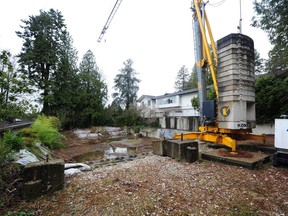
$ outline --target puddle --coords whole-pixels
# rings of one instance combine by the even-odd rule
[[[130,146],[127,148],[138,146],[142,143],[142,140],[140,139],[125,139],[121,138],[123,139],[112,141],[110,143],[111,145],[115,145],[115,146],[119,145]]]
[[[121,141],[123,138],[123,136],[113,136],[115,137],[110,137],[107,139],[109,143],[110,142],[117,141]]]
[[[104,151],[93,151],[95,152],[90,152],[83,154],[75,159],[77,160],[75,161],[79,162],[92,161],[103,158],[104,156]]]
[[[75,158],[77,162],[82,162],[95,161],[101,159],[112,159],[126,157],[137,154],[138,148],[141,144],[142,140],[140,139],[128,139],[126,131],[120,128],[105,127],[101,130],[96,130],[97,131],[105,132],[105,136],[103,140],[103,145],[100,146],[99,143],[95,147],[98,149],[95,151],[86,153],[79,156]],[[89,139],[96,138],[101,135],[96,132],[89,129],[78,129],[73,132],[80,138]],[[110,134],[108,137],[106,133]]]
[[[110,147],[110,149],[104,151],[105,155],[103,156],[106,158],[112,159],[114,158],[121,157],[125,156],[132,155],[136,154],[136,147]]]
[[[107,150],[99,151],[89,152],[81,155],[76,158],[76,162],[81,163],[88,161],[93,161],[101,159],[114,159],[119,157],[123,157],[136,154],[136,147],[111,147]]]

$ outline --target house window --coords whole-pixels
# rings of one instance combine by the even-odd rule
[[[148,106],[151,106],[151,100],[148,101]]]
[[[176,96],[171,96],[173,97],[166,98],[162,98],[157,100],[157,105],[171,104],[176,103],[177,99]]]

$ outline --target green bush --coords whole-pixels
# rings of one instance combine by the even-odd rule
[[[0,166],[5,162],[8,157],[10,152],[11,152],[11,148],[10,146],[5,144],[1,139],[0,141]]]
[[[63,140],[65,138],[58,130],[55,125],[53,125],[52,121],[55,122],[54,118],[50,118],[45,116],[46,115],[41,115],[37,117],[37,118],[31,126],[31,129],[33,133],[35,133],[36,138],[44,145],[45,145],[50,148],[53,149],[64,147]]]
[[[51,123],[52,127],[58,130],[62,129],[61,128],[61,122],[60,121],[57,117],[53,116],[49,116],[48,118]]]
[[[32,128],[22,128],[22,129],[18,131],[18,135],[23,137],[24,141],[24,145],[29,148],[33,146],[35,142],[36,134],[30,129]]]
[[[8,132],[4,132],[3,139],[2,139],[5,145],[11,146],[9,147],[13,150],[14,150],[18,151],[24,147],[24,139],[23,137],[16,134],[10,131],[6,131]]]
[[[134,133],[139,133],[141,129],[145,128],[143,127],[145,126],[134,126],[133,129]]]
[[[32,128],[23,128],[18,131],[18,135],[25,137],[31,137],[31,138],[36,136],[31,129]]]

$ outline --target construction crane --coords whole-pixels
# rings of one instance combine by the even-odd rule
[[[230,41],[237,41],[236,47],[240,47],[239,52],[235,54],[239,56],[239,67],[236,69],[240,78],[237,80],[234,79],[234,69],[231,69],[231,65],[226,65],[225,77],[226,81],[221,80],[221,102],[219,99],[219,91],[217,75],[219,76],[219,72],[216,76],[216,69],[218,62],[218,55],[211,29],[205,9],[206,3],[202,0],[192,0],[193,23],[194,43],[198,83],[200,120],[201,124],[199,128],[199,132],[191,132],[183,134],[175,134],[173,139],[190,139],[206,141],[226,145],[232,149],[232,154],[237,154],[236,147],[236,140],[262,140],[265,144],[265,136],[252,134],[252,127],[249,123],[246,117],[252,113],[253,125],[255,121],[253,114],[255,115],[255,98],[249,96],[255,94],[254,86],[249,93],[246,89],[253,85],[255,78],[251,76],[251,69],[245,70],[247,65],[243,65],[241,57],[242,51],[246,52],[245,48],[241,48],[242,44],[241,39],[246,40],[244,44],[253,44],[249,48],[248,54],[254,53],[253,40],[247,36],[240,34],[232,34],[221,39],[225,47],[222,51],[222,56],[225,52],[225,58],[237,61],[238,56],[232,58],[233,55],[232,52],[235,48],[228,50],[226,45]],[[206,101],[206,70],[209,66],[216,95],[216,101]],[[240,92],[239,95],[233,95],[236,89]],[[225,83],[230,75],[229,86]],[[213,51],[211,51],[208,43],[210,42]],[[240,76],[246,76],[244,81]],[[206,28],[207,28],[209,38],[207,37]],[[231,54],[227,55],[227,49]],[[248,94],[243,94],[246,90]],[[238,118],[243,118],[240,122]],[[222,57],[222,66],[224,61]],[[246,78],[248,73],[248,82]],[[221,122],[218,120],[221,116]],[[255,69],[253,67],[252,74]],[[249,83],[249,86],[244,82]],[[232,91],[232,97],[230,93]]]
[[[107,20],[101,32],[97,41],[100,43],[104,35],[108,28],[116,13],[122,1],[123,0],[117,0]]]

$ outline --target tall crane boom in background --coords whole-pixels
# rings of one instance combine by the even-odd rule
[[[97,41],[100,43],[104,35],[110,24],[118,9],[122,1],[123,0],[117,0],[107,20],[101,32]]]

